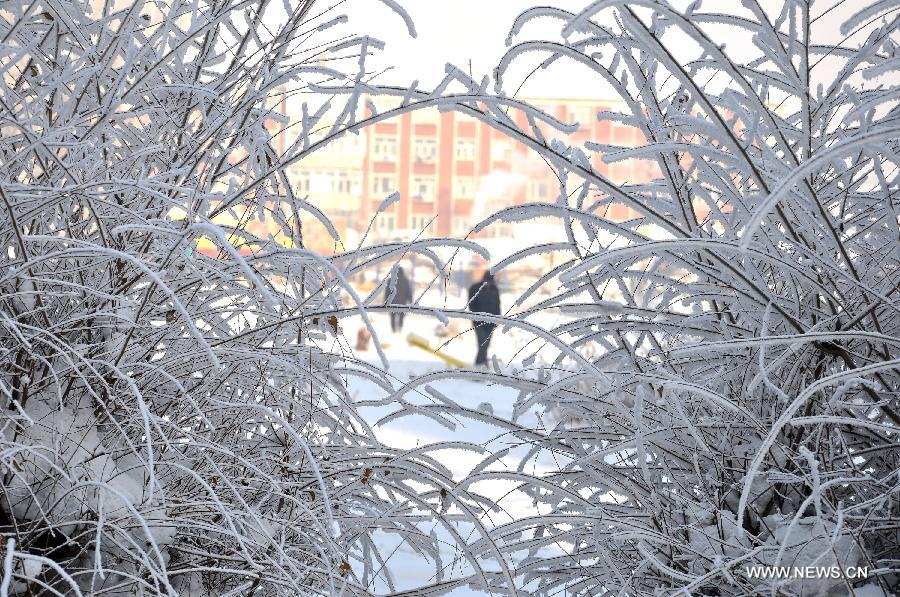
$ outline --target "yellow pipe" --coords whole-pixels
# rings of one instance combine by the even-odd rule
[[[464,368],[468,365],[461,360],[451,356],[439,350],[432,348],[428,340],[414,333],[410,333],[407,337],[407,340],[410,345],[417,347],[430,353],[436,356],[447,363],[458,368]]]

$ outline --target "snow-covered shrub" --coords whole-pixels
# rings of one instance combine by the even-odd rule
[[[554,288],[554,296],[514,309],[509,323],[560,349],[551,375],[493,374],[493,381],[521,388],[520,410],[543,404],[561,423],[549,431],[508,426],[510,435],[534,447],[517,466],[516,483],[535,500],[534,514],[494,528],[492,542],[511,557],[527,553],[516,569],[519,586],[539,594],[750,594],[769,591],[846,593],[868,583],[868,593],[898,591],[900,561],[898,448],[900,405],[900,205],[897,150],[900,137],[896,2],[814,4],[805,1],[676,3],[635,0],[603,0],[578,13],[545,6],[521,14],[509,39],[528,32],[532,21],[559,23],[559,39],[518,41],[497,68],[497,99],[477,105],[459,94],[461,108],[505,131],[544,157],[560,176],[557,202],[510,207],[479,225],[555,217],[570,242],[528,248],[522,255],[551,250],[569,260],[535,285]],[[544,69],[603,83],[620,97],[625,111],[596,114],[600,121],[637,130],[645,141],[636,148],[567,141],[570,131],[507,97],[521,86],[506,74]],[[750,566],[780,564],[791,566],[868,566],[872,577],[779,581],[754,579]],[[645,160],[649,179],[614,184],[603,167],[628,160]],[[553,330],[535,330],[531,322],[544,311],[569,313],[568,321]],[[500,112],[499,107],[526,111],[529,127]],[[607,217],[618,203],[630,210],[624,222]],[[526,477],[532,463],[544,463],[544,473]]]
[[[442,521],[441,500],[448,493],[445,468],[424,449],[406,452],[382,445],[356,411],[343,383],[352,374],[383,384],[383,373],[342,358],[341,317],[359,314],[365,302],[351,291],[344,275],[413,248],[384,247],[325,259],[304,248],[301,213],[326,221],[317,209],[292,192],[284,170],[356,123],[368,53],[381,42],[331,32],[345,20],[331,7],[304,0],[277,2],[103,2],[38,0],[0,5],[0,250],[0,594],[291,595],[392,589],[393,549],[383,554],[386,535],[427,558],[435,551],[435,539],[417,526],[419,520]],[[273,108],[281,101],[303,102],[304,118],[283,135],[285,122]],[[309,91],[323,82],[352,90],[345,103]]]
[[[519,42],[498,67],[495,92],[452,67],[436,91],[375,87],[367,80],[366,55],[380,43],[368,38],[328,38],[342,19],[314,2],[36,2],[0,5],[0,153],[0,341],[0,471],[1,595],[39,593],[281,595],[395,590],[390,571],[413,550],[435,564],[423,595],[468,585],[519,594],[735,594],[855,590],[868,596],[897,590],[898,546],[898,238],[895,2],[877,2],[843,19],[843,41],[832,25],[850,6],[812,8],[805,1],[721,3],[602,0],[579,14],[544,7],[525,12],[514,25],[513,39],[534,20],[560,23],[559,40]],[[502,322],[560,354],[544,369],[525,359],[525,371],[433,372],[394,391],[380,370],[341,356],[341,317],[360,314],[385,287],[359,298],[345,279],[412,250],[436,259],[431,240],[371,247],[324,259],[304,248],[300,212],[328,223],[316,208],[292,193],[284,169],[356,123],[363,93],[398,97],[398,107],[370,117],[370,122],[422,107],[460,110],[503,131],[542,155],[561,177],[558,202],[506,208],[481,224],[555,218],[568,241],[530,247],[523,256],[552,251],[568,258],[530,288]],[[504,94],[506,73],[531,57],[544,69],[573,67],[615,89],[628,110],[596,117],[639,130],[646,143],[637,148],[571,142],[577,128]],[[354,374],[382,385],[396,417],[422,414],[449,426],[468,420],[502,429],[506,448],[458,442],[403,451],[380,444],[349,398],[343,378]],[[497,403],[462,409],[430,383],[444,379],[495,383],[520,392],[511,417]],[[751,577],[751,565],[869,566],[874,578],[782,582]],[[616,184],[604,175],[601,161],[643,160],[654,180]],[[485,455],[465,479],[454,478],[437,453],[444,449]],[[286,136],[273,105],[287,95],[308,103]],[[504,498],[523,494],[531,509],[506,509]],[[631,210],[627,222],[607,218],[618,203]],[[454,543],[454,561],[441,563],[441,542]],[[547,313],[565,316],[559,328],[541,328]],[[278,233],[258,232],[261,219],[278,224]],[[442,314],[414,304],[409,312]]]

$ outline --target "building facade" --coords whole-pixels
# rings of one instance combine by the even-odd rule
[[[349,248],[365,233],[372,241],[434,236],[465,236],[474,224],[498,209],[515,204],[556,201],[562,187],[551,168],[531,150],[489,126],[458,112],[427,109],[413,112],[363,128],[359,134],[347,134],[288,171],[296,192],[327,213]],[[635,147],[643,142],[639,129],[596,118],[597,112],[619,108],[611,102],[559,99],[543,99],[530,102],[564,122],[580,122],[578,131],[566,137],[566,142],[581,145],[587,142]],[[593,167],[616,184],[646,181],[652,174],[652,166],[647,162],[636,160],[610,165],[595,157]],[[630,217],[630,211],[623,205],[612,205],[606,216],[616,221]],[[510,116],[523,128],[528,128],[525,113],[514,111]],[[378,208],[395,192],[400,197],[383,211]],[[492,226],[485,234],[508,234],[502,226]],[[311,247],[326,250],[311,234]]]

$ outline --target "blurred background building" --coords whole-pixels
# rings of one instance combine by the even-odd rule
[[[535,153],[500,132],[464,114],[427,109],[411,113],[364,128],[359,134],[347,134],[307,159],[291,166],[288,174],[297,195],[304,196],[331,218],[345,246],[337,246],[314,220],[303,228],[309,247],[325,252],[355,247],[365,233],[369,240],[411,239],[418,237],[441,236],[464,237],[475,223],[503,207],[529,202],[555,202],[561,186],[552,169]],[[582,146],[586,141],[630,147],[643,143],[639,129],[595,118],[598,111],[622,108],[611,102],[569,99],[537,99],[528,101],[564,122],[580,122],[580,129],[565,140]],[[652,174],[651,163],[635,159],[611,166],[596,157],[594,167],[617,184],[646,181]],[[617,222],[632,216],[624,205],[612,205],[606,215]],[[493,225],[479,236],[500,238],[513,234],[505,225]],[[385,198],[396,192],[400,198],[380,214],[377,210]],[[525,113],[514,111],[510,114],[522,128],[527,128]],[[294,118],[289,101],[284,108],[289,119]]]

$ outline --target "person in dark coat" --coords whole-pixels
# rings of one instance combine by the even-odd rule
[[[499,316],[501,312],[499,290],[493,276],[489,271],[485,271],[481,279],[470,286],[468,290],[468,309],[474,313],[482,313]],[[493,323],[476,320],[473,324],[478,344],[478,348],[475,365],[486,365],[488,351],[491,335],[497,325]]]
[[[385,304],[406,305],[412,301],[412,289],[410,281],[402,267],[397,267],[392,274],[392,278],[389,282],[385,290]],[[392,311],[390,314],[391,330],[395,333],[402,331],[405,313],[402,311]]]

